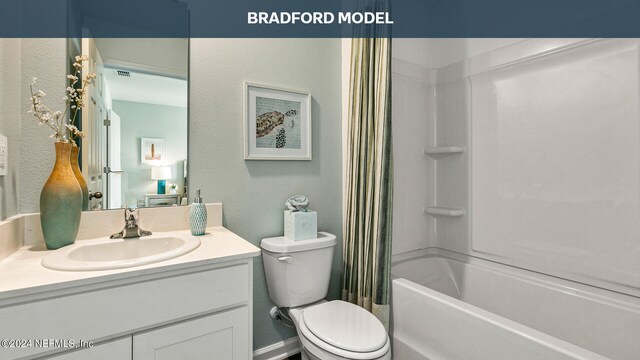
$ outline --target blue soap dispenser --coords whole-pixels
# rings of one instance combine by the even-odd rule
[[[204,235],[206,230],[207,224],[207,214],[206,205],[202,201],[200,194],[200,190],[198,188],[197,194],[194,201],[191,205],[190,212],[190,222],[191,234],[195,236],[199,236]]]

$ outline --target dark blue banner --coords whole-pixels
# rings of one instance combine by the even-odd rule
[[[372,0],[235,0],[0,0],[0,37],[249,37],[337,37],[376,36],[389,33],[395,37],[640,37],[640,0]]]

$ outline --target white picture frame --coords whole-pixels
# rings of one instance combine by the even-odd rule
[[[311,94],[306,91],[293,90],[284,88],[244,82],[244,160],[312,160],[312,128],[311,105]]]
[[[144,163],[152,165],[158,165],[162,164],[165,160],[165,139],[159,138],[141,138],[141,163]]]

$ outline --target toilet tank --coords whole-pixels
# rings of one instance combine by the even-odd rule
[[[262,254],[269,296],[278,307],[296,307],[308,304],[324,299],[327,294],[329,284],[336,238],[334,235],[324,232],[319,232],[316,239],[294,241],[284,237],[265,238],[261,242]]]

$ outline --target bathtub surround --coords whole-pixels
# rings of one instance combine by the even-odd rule
[[[426,204],[433,202],[434,175],[436,164],[434,158],[423,152],[436,146],[433,125],[436,108],[436,100],[434,84],[438,82],[438,69],[447,66],[462,72],[463,68],[461,61],[468,58],[491,52],[522,41],[526,39],[464,39],[394,39],[393,49],[392,80],[393,85],[392,112],[393,130],[395,137],[404,140],[394,142],[394,167],[396,176],[394,178],[394,221],[393,238],[402,240],[393,241],[393,255],[433,246],[433,218],[425,217],[423,210]],[[456,92],[459,97],[441,95],[438,105],[441,117],[448,119],[444,127],[448,128],[439,131],[449,133],[447,138],[440,137],[443,146],[454,145],[454,141],[466,143],[466,133],[452,133],[456,128],[460,128],[466,123],[465,90],[464,83],[457,82],[457,88],[452,89],[452,85],[440,89],[440,94]],[[446,162],[440,162],[440,172],[452,166],[458,166],[457,170],[464,169],[462,156],[450,156]],[[466,177],[453,174],[447,180],[448,186],[455,186],[458,192],[465,192]],[[451,221],[445,219],[441,222]]]
[[[636,240],[640,232],[637,219],[640,215],[639,191],[638,132],[638,43],[632,39],[530,39],[438,69],[434,89],[436,109],[431,125],[435,132],[432,145],[465,145],[468,153],[430,162],[436,185],[428,203],[467,209],[469,215],[457,218],[424,218],[432,223],[429,242],[434,246],[478,256],[635,296],[640,296],[640,250]],[[616,139],[612,144],[602,139]]]
[[[283,203],[290,195],[303,193],[313,200],[312,207],[318,214],[318,230],[334,233],[341,242],[341,95],[341,48],[339,39],[190,39],[190,94],[189,123],[190,189],[202,189],[205,201],[221,201],[225,203],[224,226],[256,245],[262,238],[283,235]],[[312,94],[313,142],[313,161],[243,161],[242,135],[243,81],[308,90]],[[254,349],[259,349],[295,336],[295,330],[277,324],[270,318],[269,311],[273,305],[268,296],[261,258],[256,258],[254,266]],[[340,297],[341,257],[338,250],[334,256],[329,300]]]
[[[469,95],[471,124],[468,130],[473,136],[469,206],[472,216],[465,224],[470,230],[473,250],[490,257],[507,259],[512,264],[619,292],[640,297],[640,222],[640,123],[639,78],[640,46],[636,39],[574,39],[563,43],[557,40],[552,52],[515,57],[521,62],[501,66],[498,61],[490,62],[488,68],[477,66],[468,76],[472,90]],[[508,47],[527,52],[536,44],[548,45],[548,41],[539,40]],[[506,47],[502,53],[513,55]]]
[[[461,273],[452,265],[438,269],[422,267],[412,270],[414,277],[399,274],[417,285],[432,278],[431,286],[440,293],[430,294],[431,305],[404,306],[422,301],[429,292],[399,284],[394,284],[394,326],[404,327],[394,334],[395,349],[408,349],[417,353],[395,353],[409,358],[428,358],[430,352],[421,345],[450,343],[463,355],[465,350],[444,337],[425,341],[429,336],[422,324],[444,322],[437,335],[460,334],[474,326],[493,330],[465,337],[476,339],[497,329],[482,321],[470,320],[458,330],[452,324],[474,311],[469,304],[490,312],[474,312],[476,320],[502,317],[519,322],[512,330],[524,325],[549,338],[553,337],[595,353],[616,359],[637,359],[636,335],[640,310],[638,300],[640,278],[638,236],[638,95],[638,40],[631,39],[414,39],[401,41],[426,45],[395,47],[406,52],[413,48],[416,53],[394,54],[394,132],[408,141],[396,145],[396,196],[409,201],[396,202],[394,215],[404,225],[394,228],[394,254],[398,254],[443,249],[502,264],[498,269],[504,276],[490,278],[466,265]],[[542,285],[535,290],[510,282],[525,270],[524,284],[541,274]],[[434,319],[422,308],[432,305],[444,312],[451,310],[449,318]],[[445,288],[431,276],[437,273],[443,278],[459,276]],[[485,346],[489,358],[514,358],[494,353],[496,347]],[[451,302],[457,296],[469,305]],[[407,332],[406,324],[421,324]],[[599,358],[589,355],[568,358]],[[407,297],[396,302],[395,295]]]
[[[419,140],[423,149],[397,144],[395,156],[402,162],[419,152],[420,172],[406,164],[398,168],[400,176],[396,177],[397,196],[406,199],[418,193],[422,203],[415,201],[396,214],[399,220],[422,213],[423,207],[437,206],[466,211],[464,216],[421,215],[420,223],[407,221],[393,231],[404,233],[394,245],[394,254],[429,247],[438,247],[482,257],[637,296],[640,268],[636,259],[640,254],[631,239],[638,237],[637,171],[637,96],[637,43],[630,39],[465,39],[441,40],[415,39],[404,42],[426,43],[431,54],[426,63],[394,67],[394,83],[394,127],[406,134],[411,124],[426,124]],[[464,147],[466,151],[438,157],[422,152],[452,146]],[[409,102],[424,107],[424,112],[414,114],[405,110]],[[421,59],[420,55],[395,53],[394,59]],[[412,79],[406,81],[410,66],[416,68]],[[617,139],[612,145],[600,142],[606,138]],[[422,87],[422,93],[410,93],[409,86],[416,90]],[[541,101],[549,106],[537,107]],[[615,156],[619,161],[606,160]],[[536,231],[521,231],[530,227]]]
[[[428,160],[423,153],[424,141],[427,125],[427,115],[433,99],[429,97],[427,85],[429,74],[422,66],[394,57],[392,63],[392,117],[394,138],[403,140],[393,142],[394,164],[393,238],[392,253],[397,254],[425,247],[426,239],[421,235],[424,219],[422,209],[425,203],[424,195],[428,188],[423,185],[428,184],[425,164]],[[402,46],[399,44],[414,43],[418,40],[394,39],[393,50],[395,55],[403,49],[412,48],[407,45]],[[415,47],[414,52],[421,48]]]
[[[360,38],[352,40],[351,57],[352,55],[347,144],[346,187],[346,220],[343,226],[344,239],[343,252],[344,259],[343,300],[357,304],[374,313],[388,329],[389,278],[391,251],[393,189],[393,171],[391,121],[391,38]]]

